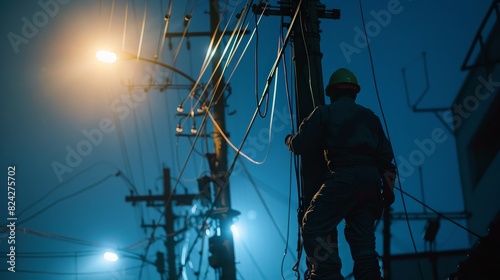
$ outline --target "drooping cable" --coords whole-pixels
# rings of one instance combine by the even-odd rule
[[[239,153],[244,157],[251,162],[255,164],[261,164],[265,163],[269,154],[270,150],[272,132],[275,106],[276,96],[277,90],[278,74],[278,70],[276,70],[276,76],[274,79],[274,87],[272,100],[271,111],[271,115],[270,119],[268,136],[267,147],[267,151],[263,160],[261,161],[257,161],[251,158],[244,153],[235,146],[224,133],[220,128],[218,124],[211,114],[210,116],[211,120],[218,129],[223,137],[229,145],[232,148],[238,153]],[[260,114],[260,109],[261,108],[257,107],[260,116],[265,118],[265,114],[264,116]],[[282,47],[278,41],[278,52]],[[258,22],[260,22],[262,15],[260,15]],[[255,33],[258,25],[257,23],[254,31]],[[267,101],[270,98],[266,98]],[[246,47],[244,53],[246,51]],[[234,70],[237,68],[236,66]],[[249,41],[250,42],[251,38]],[[232,73],[231,76],[232,78]]]
[[[120,273],[125,274],[138,268],[139,268],[139,266],[136,266],[132,267],[126,267],[112,270],[102,271],[81,272],[75,273],[77,272],[64,272],[48,271],[36,270],[18,269],[14,270],[18,273],[21,274],[21,273],[26,274],[45,275],[66,276],[73,276],[77,275],[86,276],[96,276],[100,275],[104,277],[109,276],[109,274],[114,273]],[[30,279],[34,279],[31,276]]]
[[[361,18],[363,26],[364,34],[367,44],[367,48],[369,56],[370,62],[370,66],[372,74],[374,85],[376,95],[381,113],[382,118],[386,132],[389,142],[391,142],[390,134],[386,120],[383,108],[381,103],[380,96],[378,89],[377,81],[374,67],[373,58],[371,50],[371,46],[370,41],[368,37],[367,32],[364,15],[362,1],[358,0],[360,11]],[[397,177],[399,185],[400,195],[404,209],[407,224],[410,236],[415,253],[417,253],[417,250],[410,223],[402,189],[398,173]],[[421,279],[424,279],[423,274],[422,268],[420,262],[418,261],[418,265]],[[395,161],[394,163],[397,170],[397,162]]]
[[[447,220],[471,234],[479,238],[483,238],[481,236],[456,222],[442,214],[423,202],[419,200],[403,190],[401,182],[398,175],[398,181],[399,187],[393,187],[400,192],[402,201],[405,211],[406,219],[415,253],[417,253],[417,251],[409,221],[408,213],[406,209],[406,204],[404,198],[405,195],[411,198],[416,202],[420,204],[425,207],[424,210],[429,209],[440,217]],[[374,67],[373,58],[369,41],[367,35],[366,27],[364,17],[361,0],[359,0],[360,10],[363,23],[364,30],[364,34],[366,38],[370,61],[372,74],[377,98],[380,108],[385,129],[386,129],[388,140],[391,141],[389,131],[383,109],[381,104]],[[428,91],[428,84],[429,84],[427,71],[426,73],[426,88],[424,89],[424,93]],[[421,278],[423,279],[423,274],[422,269],[419,261],[419,269]],[[424,66],[426,66],[425,53],[424,54]],[[420,102],[423,96],[415,103],[417,104]],[[396,170],[397,168],[397,163],[395,162]],[[414,105],[414,108],[418,105]]]
[[[304,188],[301,175],[300,176],[301,165],[300,156],[292,154],[291,159],[291,164],[294,170],[293,174],[295,174],[295,180],[297,187],[297,196],[298,200],[297,215],[298,219],[297,228],[297,252],[298,256],[295,263],[292,268],[297,278],[300,279],[300,268],[301,260],[303,249],[301,238],[301,221],[300,219],[305,211],[304,198],[303,199],[304,192],[303,188]],[[288,84],[286,82],[287,88],[287,102],[291,123],[290,130],[291,134],[295,134],[294,113],[294,105],[298,104],[298,97],[295,93],[295,98],[292,103],[291,93],[289,93]],[[291,75],[292,81],[290,81],[290,84],[295,84],[297,81],[293,79],[296,78],[296,72],[295,75]],[[284,30],[285,26],[282,16],[281,21],[281,28]],[[294,47],[292,43],[290,46],[291,50],[290,53],[293,54],[294,52]],[[293,64],[293,57],[290,57],[290,63]],[[290,174],[292,174],[292,167],[290,170]],[[291,71],[297,70],[294,67]],[[285,75],[289,72],[285,70]],[[286,67],[285,59],[284,62],[284,66]]]
[[[292,153],[290,153],[290,172],[289,170],[290,177],[289,200],[291,200],[292,174],[296,175],[295,181],[297,182],[297,186],[298,206],[299,214],[302,208],[302,194],[301,187],[300,178],[298,170],[297,161],[298,157]],[[293,108],[291,100],[291,95],[289,85],[288,73],[288,69],[287,64],[285,59],[283,59],[284,76],[285,84],[285,91],[287,99],[287,106],[289,110],[290,118],[290,131],[294,135],[295,127],[293,115]],[[297,225],[297,255],[295,264],[292,267],[292,271],[294,271],[297,277],[300,279],[300,275],[299,268],[302,254],[301,231],[300,221]],[[287,231],[287,247],[288,245],[288,237],[290,229],[290,218],[291,204],[289,201]],[[287,249],[286,247],[283,255],[281,269],[283,270],[284,261],[287,253]],[[285,27],[283,17],[281,17],[281,25],[280,29],[283,30]],[[282,33],[280,31],[280,38],[283,42]],[[281,271],[282,278],[284,279],[283,271]],[[292,167],[294,167],[295,172],[292,172]],[[292,56],[289,60],[293,61]],[[293,50],[289,53],[292,54]]]
[[[198,85],[205,72],[209,66],[212,59],[215,53],[215,49],[218,48],[218,47],[222,40],[222,37],[218,38],[217,43],[216,41],[217,31],[213,33],[209,45],[209,47],[207,51],[203,62],[196,82],[194,86],[193,85],[193,89],[197,88]],[[216,26],[216,30],[219,30],[220,22],[221,21],[219,21]],[[227,27],[227,25],[225,29],[226,31]],[[207,85],[209,84],[207,81]]]
[[[144,159],[142,151],[141,151],[143,147],[142,143],[141,138],[142,133],[135,133],[136,139],[137,148],[139,152],[139,163],[143,185],[144,186],[146,186],[145,172],[144,165]],[[135,131],[139,131],[139,127],[137,114],[136,110],[132,110],[132,116],[133,120],[134,128]]]
[[[110,15],[108,26],[108,32],[111,32],[111,28],[113,19],[114,9],[115,4],[115,0],[112,0]]]
[[[272,213],[270,209],[264,199],[264,198],[261,193],[257,187],[257,185],[249,171],[240,157],[240,164],[241,164],[246,175],[258,196],[266,212],[271,220],[272,223],[275,228],[276,231],[279,235],[282,241],[283,241],[286,247],[287,244],[287,238],[282,234],[276,221],[273,217]]]
[[[194,141],[189,150],[188,154],[180,171],[179,176],[176,180],[172,189],[165,203],[166,206],[171,202],[172,196],[177,186],[178,185],[187,165],[187,163],[194,149],[194,146],[199,138],[201,132],[203,127],[205,126],[207,121],[208,113],[206,112],[203,117],[201,127],[198,131],[194,139]],[[194,249],[197,242],[203,233],[204,232],[199,229],[194,242],[187,252],[186,257],[188,261],[190,255]],[[203,219],[203,223],[205,223],[209,216],[208,214],[214,206],[212,202],[211,209],[207,213]],[[208,107],[210,107],[214,101],[215,96],[213,95],[209,102]],[[214,201],[216,200],[220,192],[220,187],[215,197]],[[163,212],[159,220],[161,220],[165,216]],[[182,268],[180,272],[182,275]]]
[[[193,12],[196,6],[196,2],[198,1],[195,1],[190,12],[187,11],[187,7],[186,10],[184,20],[184,28],[183,33],[175,51],[174,50],[173,61],[176,62],[180,51],[180,49],[188,31],[190,25]]]
[[[109,247],[109,244],[100,243],[95,241],[91,241],[78,238],[45,232],[40,231],[26,228],[16,228],[16,232],[38,236],[44,238],[73,244],[80,245],[97,248],[100,252],[104,248]],[[132,246],[126,246],[128,247],[116,248],[115,251],[122,253],[124,253],[138,257],[142,257],[141,255],[131,251],[131,250],[127,248]],[[64,252],[60,253],[56,252],[45,252],[42,254],[47,254],[48,256],[53,255],[57,255],[64,254]],[[25,252],[25,254],[34,254],[36,253]],[[88,250],[84,252],[96,252],[94,251],[88,251]]]
[[[272,102],[271,111],[271,115],[269,123],[268,134],[267,146],[267,150],[263,160],[259,161],[253,159],[237,148],[230,140],[221,128],[211,113],[208,111],[209,116],[212,121],[214,125],[219,131],[221,135],[225,140],[228,144],[235,152],[240,154],[249,161],[257,165],[260,165],[266,162],[270,151],[273,124],[275,105],[277,89],[278,73],[276,71],[276,76],[274,80],[274,86]]]
[[[274,76],[277,66],[282,57],[283,51],[289,40],[291,32],[291,27],[287,33],[284,40],[283,46],[280,50],[278,55],[271,69],[262,95],[258,105],[261,105],[265,97],[268,93],[268,89],[271,81]],[[256,109],[248,126],[243,139],[237,151],[241,151],[243,144],[244,144],[254,123],[258,113]],[[239,153],[235,153],[235,155],[227,171],[227,176],[225,176],[224,180],[220,185],[224,186],[228,183],[227,181],[234,168],[237,158],[238,160]],[[295,21],[298,13],[301,9],[297,9],[297,10],[292,18],[290,25],[292,28]],[[221,189],[220,187],[214,197],[214,201],[218,201],[217,200],[221,193]],[[212,203],[210,210],[206,213],[210,213],[215,205]],[[200,232],[199,234],[197,238],[199,238]],[[302,3],[302,0],[299,2]],[[213,102],[213,100],[210,101]]]
[[[179,172],[178,178],[176,179],[174,184],[172,187],[171,192],[168,197],[165,203],[165,207],[166,206],[171,202],[172,196],[176,188],[180,181],[180,179],[186,168],[190,157],[194,150],[195,145],[197,141],[200,137],[201,131],[202,133],[203,128],[206,124],[208,116],[208,114],[204,114],[201,125],[196,134],[194,137],[193,144],[191,145],[185,160]],[[160,216],[159,223],[163,219],[164,215],[163,214]]]
[[[281,59],[285,48],[289,40],[292,28],[294,25],[297,16],[300,11],[300,7],[295,12],[293,16],[290,24],[290,28],[287,33],[284,40],[283,46],[280,50],[276,59],[272,67],[264,88],[263,93],[259,101],[259,106],[263,101],[268,92],[269,85],[273,78],[276,71],[277,66]],[[258,113],[257,107],[253,115],[251,120],[244,135],[244,137],[238,149],[240,151],[247,138],[252,127],[254,123]],[[234,157],[228,169],[227,174],[225,177],[223,185],[226,185],[228,179],[234,168],[236,161],[240,155],[239,153],[235,153]],[[302,2],[302,0],[299,1],[299,7]]]
[[[257,24],[254,28],[252,35],[249,39],[246,46],[240,56],[240,58],[233,69],[233,71],[230,76],[230,77],[227,81],[223,86],[224,86],[223,90],[225,90],[238,66],[241,60],[245,54],[254,34],[256,34],[257,30],[258,24],[262,18],[267,7],[267,5],[266,5],[263,10],[258,19]],[[235,40],[235,44],[231,50],[225,65],[221,73],[225,73],[227,68],[229,64],[232,60],[237,49],[241,43],[242,42],[244,33],[248,30],[249,23],[247,23],[247,24],[243,30],[240,29],[239,32],[241,34],[239,39]],[[220,84],[221,80],[220,78],[218,82],[217,80],[217,86]],[[239,28],[243,28],[243,21],[242,23]],[[247,12],[249,12],[249,9],[247,9]],[[256,98],[257,100],[258,102],[258,98]]]
[[[147,117],[143,116],[139,113],[138,116],[139,124],[137,121],[137,115],[134,111],[134,121],[137,132],[142,127],[147,133],[136,133],[137,142],[139,147],[139,152],[143,146],[141,143],[146,143],[150,146],[158,168],[158,172],[161,173],[162,171],[162,166],[159,154],[159,150],[157,140],[157,133],[153,121],[152,111],[150,99],[150,95],[147,95],[146,98],[147,107],[145,109],[149,115]],[[145,162],[142,153],[139,154],[140,160],[139,161],[143,178],[143,184],[146,185],[144,162]],[[146,139],[141,141],[141,137],[142,136]],[[152,142],[148,141],[146,140],[151,140]]]
[[[114,111],[116,110],[111,110],[112,112],[113,123],[115,124],[118,136],[119,144],[120,144],[121,154],[122,155],[125,167],[127,176],[129,176],[131,180],[131,181],[135,183],[133,170],[131,166],[131,162],[129,157],[129,153],[127,147],[125,139],[125,135],[123,129],[122,120],[123,119],[118,116],[118,112]],[[107,95],[108,99],[108,102],[112,107],[113,101],[111,98],[110,94]]]
[[[137,60],[138,62],[140,55],[141,57],[141,52],[144,35],[146,24],[147,14],[148,2],[150,1],[146,0],[145,0],[145,4],[144,8],[142,25],[140,38],[138,46],[137,55],[136,53]]]
[[[250,259],[257,271],[261,278],[261,279],[266,280],[267,280],[266,276],[257,262],[251,251],[244,241],[242,240],[240,240],[241,244],[242,244],[244,249],[247,253],[250,258]]]
[[[153,122],[153,117],[151,103],[151,99],[147,97],[147,108],[149,119],[149,123],[151,128],[153,143],[154,153],[157,163],[158,169],[159,167],[158,172],[162,172],[162,166],[159,154],[159,148],[157,140],[157,134],[154,123]]]
[[[223,86],[225,87],[227,86],[232,79],[232,78],[244,56],[245,55],[250,44],[254,36],[256,31],[256,27],[254,27],[254,28],[247,43],[242,51],[239,58],[236,63],[236,64],[233,69],[227,80],[227,83]],[[261,19],[264,14],[265,8],[261,14],[260,14],[257,26]],[[248,28],[248,23],[246,26],[241,33],[242,33],[246,32]],[[238,47],[242,40],[242,36],[238,41],[238,43],[237,47]]]
[[[459,227],[466,231],[470,234],[475,236],[479,238],[481,238],[483,237],[478,234],[465,227],[454,221],[445,215],[444,215],[431,207],[428,205],[427,205],[410,194],[402,190],[401,188],[395,187],[395,188],[403,194],[411,198],[416,202],[420,204],[426,208],[426,209],[430,210],[436,214],[440,217],[445,219]]]
[[[221,69],[221,74],[219,80],[212,82],[216,72],[215,69],[219,69],[225,55],[228,51],[231,44],[227,44],[224,48],[220,57],[219,61],[214,62],[212,60],[221,44],[223,40],[223,36],[219,36],[219,38],[217,38],[217,42],[213,48],[214,49],[209,49],[210,54],[208,62],[210,62],[214,65],[213,70],[201,94],[200,95],[199,99],[196,103],[198,104],[200,100],[210,87],[207,85],[213,84],[213,92],[217,91],[219,85],[222,79],[225,69]],[[229,25],[229,20],[221,33],[221,34],[225,34],[226,30],[227,30]],[[235,37],[235,30],[231,35],[229,41],[233,41]],[[216,38],[219,32],[214,32],[212,39],[213,42]],[[216,30],[218,30],[220,24],[220,20],[217,24]],[[207,63],[203,72],[208,68],[209,64]],[[234,15],[235,10],[233,10]],[[214,102],[217,103],[217,100]],[[238,21],[240,22],[240,18]]]
[[[34,207],[50,196],[53,193],[57,190],[66,185],[70,183],[81,176],[85,175],[88,171],[97,167],[102,164],[110,166],[117,170],[119,169],[115,167],[115,166],[108,162],[107,162],[100,161],[95,164],[87,167],[80,171],[70,178],[62,182],[54,187],[44,195],[34,202],[19,212],[18,217],[22,217],[24,214],[26,212]],[[129,181],[127,186],[130,186],[130,190],[137,193],[137,190],[135,186]],[[117,174],[121,174],[121,171],[118,171]]]
[[[206,119],[207,114],[205,114],[204,121],[203,119],[202,126],[204,126],[205,125]],[[181,172],[181,174],[184,169],[186,165],[186,161],[182,168]],[[231,171],[233,167],[234,169],[234,160],[231,169]],[[274,75],[275,68],[273,68],[272,73],[273,72]],[[213,98],[210,102],[210,105],[213,101]],[[189,153],[193,152],[191,148]],[[196,139],[199,137],[195,137],[195,141],[196,143]],[[186,160],[188,159],[190,155],[189,154]],[[267,93],[266,91],[264,95],[268,94]],[[176,186],[178,182],[176,182],[175,184]],[[210,106],[207,107],[210,108]],[[201,131],[201,130],[202,129],[198,130]],[[170,199],[171,198],[167,199],[170,200]],[[255,115],[254,118],[255,120]],[[287,37],[288,39],[288,36]],[[247,134],[248,136],[248,133]],[[193,145],[192,146],[193,148]],[[175,186],[174,187],[175,189]]]
[[[198,176],[193,177],[189,178],[183,175],[187,166],[187,164],[191,158],[193,153],[199,155],[203,155],[196,149],[196,145],[201,136],[201,132],[199,135],[198,132],[204,128],[201,127],[196,133],[191,136],[185,136],[190,138],[189,143],[189,152],[181,165],[181,159],[179,145],[180,143],[178,139],[176,142],[175,156],[176,160],[177,168],[179,168],[180,172],[177,180],[175,180],[175,190],[177,187],[180,183],[180,178],[187,182],[192,180],[192,182],[196,181]],[[200,164],[200,173],[203,168],[203,161]],[[195,140],[191,140],[192,137]],[[197,165],[196,161],[194,164]],[[171,191],[174,192],[174,189]],[[196,160],[196,158],[193,159]]]
[[[114,174],[108,174],[108,175],[102,178],[96,182],[82,189],[65,196],[61,197],[45,207],[28,217],[24,218],[23,220],[18,222],[18,225],[22,225],[43,213],[59,203],[76,196],[89,190],[99,185],[109,179],[116,175]]]
[[[243,37],[248,29],[249,21],[243,29],[243,24],[245,20],[241,21],[240,19],[242,18],[240,15],[237,26],[240,26],[233,31],[232,38],[234,34],[239,34],[239,39],[235,39],[234,42],[235,42],[229,53],[227,61],[222,70],[222,73],[225,73],[237,50],[243,39]],[[267,6],[267,2],[258,18],[258,19],[254,28],[251,36],[247,42],[247,44],[240,56],[240,58],[237,62],[227,82],[222,86],[224,86],[223,90],[225,90],[238,66],[246,52],[249,45],[253,37],[257,34],[258,28],[260,21],[266,10],[268,5]],[[251,5],[247,5],[245,11],[245,19],[246,19],[250,11],[249,6]],[[260,108],[262,104],[259,105],[259,115],[264,117],[266,114],[265,112],[263,116],[260,112]],[[266,112],[267,110],[267,102],[268,98],[266,95]],[[216,85],[218,86],[221,80],[220,78]],[[258,101],[257,93],[256,95],[256,100]],[[238,32],[236,33],[236,29]],[[222,96],[218,97],[221,98]]]
[[[21,259],[28,258],[69,258],[91,256],[101,252],[103,247],[104,248],[108,246],[105,244],[80,239],[71,237],[65,236],[24,228],[16,228],[16,231],[20,233],[35,235],[44,238],[75,244],[99,248],[99,250],[82,250],[70,252],[16,252],[16,257]],[[82,273],[68,272],[33,271],[29,270],[16,269],[16,273],[31,273],[42,274],[65,275],[90,275],[107,274],[111,271],[99,271]],[[147,263],[151,265],[155,263],[147,259],[147,256],[141,255],[124,248],[117,248],[116,251],[132,259],[138,260],[143,263]],[[128,267],[127,270],[134,270],[139,268],[139,266]]]
[[[164,26],[163,32],[161,33],[157,53],[158,53],[158,59],[162,61],[163,49],[164,51],[165,40],[169,26],[170,20],[171,15],[173,7],[173,1],[169,0],[168,11],[165,13],[164,18],[165,23]],[[161,3],[163,3],[163,0],[160,0]]]
[[[259,70],[258,72],[259,66],[259,58],[258,60],[259,54],[259,35],[257,22],[257,18],[255,18],[256,23],[255,24],[255,40],[254,61],[254,77],[255,83],[254,88],[256,103],[257,103],[259,98],[258,95],[259,90],[258,88],[259,82],[258,84],[259,78]],[[265,102],[266,106],[265,105],[264,113],[261,113],[259,107],[259,114],[261,118],[265,117],[267,113],[267,102]]]
[[[125,46],[127,30],[128,11],[129,4],[129,0],[127,0],[125,4],[124,24],[123,29],[122,42],[122,46],[121,51],[123,51],[125,50]]]
[[[304,30],[303,17],[301,14],[299,18],[301,31],[302,41],[304,46],[305,54],[306,62],[307,60],[308,80],[309,91],[311,98],[313,108],[316,108],[315,98],[314,97],[314,93],[312,87],[311,67],[310,62],[309,53],[305,37],[304,33],[305,35],[306,30]]]
[[[220,57],[219,61],[215,62],[212,61],[217,49],[222,42],[223,36],[219,36],[216,43],[215,40],[219,32],[214,32],[211,39],[210,46],[207,52],[205,59],[201,68],[199,76],[194,86],[193,85],[193,90],[197,88],[200,80],[210,64],[211,61],[214,66],[215,64],[214,69],[218,69],[223,60],[225,53],[228,51],[230,44],[227,44],[222,53]],[[198,104],[208,90],[216,71],[212,71],[208,81],[202,91],[196,103]],[[222,74],[218,81],[214,82],[213,90],[216,91],[222,79]],[[226,30],[227,30],[229,25],[229,20],[221,33],[221,34],[225,34]],[[230,41],[234,40],[235,32],[236,28],[230,36]],[[216,30],[218,30],[221,22],[219,21],[216,26]],[[237,21],[241,23],[241,18]],[[233,10],[234,15],[235,10]]]

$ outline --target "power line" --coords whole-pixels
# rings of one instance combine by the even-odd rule
[[[71,276],[80,275],[85,276],[85,275],[89,276],[104,275],[108,274],[112,272],[120,272],[133,271],[141,267],[139,266],[136,266],[132,267],[127,267],[118,269],[102,271],[82,272],[60,272],[52,271],[30,270],[16,269],[16,273],[37,274],[47,275],[62,276]],[[2,270],[0,273],[10,273],[12,272],[6,270]]]
[[[250,259],[254,266],[257,270],[257,271],[262,278],[264,280],[268,279],[267,278],[262,270],[260,266],[253,255],[251,251],[243,240],[240,240],[241,244],[242,244],[244,249],[247,253],[250,258]]]
[[[100,165],[107,165],[117,169],[114,165],[108,162],[104,161],[100,161],[98,162],[85,168],[74,175],[65,181],[59,184],[54,187],[44,195],[34,202],[19,212],[18,217],[22,217],[23,214],[27,211],[34,207],[41,202],[51,195],[53,193],[59,189],[75,180],[81,176],[82,176],[90,170],[96,168]],[[135,186],[132,184],[129,185],[133,191],[136,191]]]
[[[253,178],[244,164],[243,161],[239,160],[250,182],[258,196],[260,201],[262,204],[272,223],[275,228],[276,231],[279,235],[281,239],[284,243],[286,246],[287,242],[287,239],[285,238],[280,230],[278,225],[271,212],[269,207],[265,201],[257,186],[257,185],[253,179]],[[291,255],[295,258],[297,257],[293,254]]]
[[[22,225],[36,217],[40,215],[54,206],[64,201],[74,197],[87,191],[97,186],[114,176],[117,176],[117,174],[113,175],[108,175],[94,183],[78,191],[74,192],[59,199],[58,199],[40,210],[28,217],[23,219],[22,221],[18,222],[18,225]]]

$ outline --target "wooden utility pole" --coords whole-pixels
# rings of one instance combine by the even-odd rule
[[[170,169],[163,169],[164,187],[164,193],[163,202],[165,206],[165,225],[166,239],[165,244],[167,251],[168,275],[168,279],[177,279],[176,258],[175,251],[174,228],[174,223],[175,217],[173,211],[172,202],[168,200],[171,193],[170,174]]]
[[[165,223],[163,225],[159,224],[154,224],[150,225],[142,224],[141,227],[154,228],[159,226],[163,226],[167,238],[165,243],[167,255],[167,260],[168,270],[167,274],[169,279],[173,280],[177,279],[177,270],[175,250],[175,231],[176,233],[174,222],[176,217],[173,212],[173,203],[175,202],[179,205],[190,205],[194,199],[199,195],[197,194],[191,194],[177,195],[171,193],[170,174],[170,170],[166,168],[163,171],[164,187],[164,191],[163,195],[153,195],[151,194],[143,196],[136,195],[126,196],[125,201],[134,203],[139,202],[146,202],[147,206],[155,207],[160,206],[165,207],[164,214]],[[156,263],[158,271],[161,275],[163,280],[164,269],[164,265],[159,258]],[[162,252],[158,252],[157,256],[163,254]]]
[[[234,245],[233,235],[231,229],[232,221],[234,217],[234,212],[231,208],[231,203],[228,168],[227,157],[227,144],[222,135],[225,131],[225,95],[224,97],[225,84],[220,65],[221,55],[221,45],[214,50],[214,55],[212,59],[212,67],[213,75],[212,84],[214,92],[213,93],[213,114],[214,120],[218,125],[220,129],[214,128],[213,139],[214,143],[215,159],[214,170],[212,170],[214,182],[215,194],[214,208],[219,222],[220,235],[211,240],[217,240],[217,242],[212,242],[215,251],[219,253],[222,260],[215,265],[221,269],[220,280],[236,280],[236,275]],[[212,34],[213,42],[219,42],[222,35],[219,29],[220,17],[219,4],[219,0],[210,0],[210,29]]]
[[[299,18],[292,28],[293,32],[293,39],[296,80],[296,101],[297,105],[296,110],[297,129],[300,124],[314,109],[317,106],[325,104],[322,64],[321,62],[322,56],[320,48],[320,35],[318,9],[324,10],[324,6],[315,0],[303,1],[301,7],[295,7],[300,9]],[[303,190],[303,198],[302,205],[306,209],[310,201],[323,182],[326,169],[322,148],[318,148],[313,153],[301,156],[301,174]],[[298,5],[300,1],[296,0],[294,5]],[[299,215],[299,222],[302,217]]]

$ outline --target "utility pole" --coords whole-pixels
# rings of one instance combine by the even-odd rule
[[[167,255],[168,273],[168,279],[173,280],[177,279],[177,270],[175,248],[176,243],[175,240],[176,231],[174,222],[176,218],[173,212],[173,203],[175,202],[179,205],[191,205],[193,201],[199,194],[191,194],[177,195],[171,193],[170,174],[170,170],[167,168],[163,169],[164,189],[163,195],[153,195],[151,194],[143,196],[134,195],[126,196],[125,201],[128,202],[132,202],[133,206],[137,202],[146,202],[147,206],[154,207],[162,206],[165,208],[164,213],[165,224],[162,225],[158,224],[141,224],[142,227],[147,228],[155,228],[159,226],[163,226],[167,237],[165,243]],[[157,253],[158,258],[156,262],[157,269],[163,279],[164,270],[163,255],[162,251]]]
[[[236,280],[236,275],[234,245],[233,235],[231,229],[232,221],[234,217],[231,205],[227,156],[227,144],[223,138],[221,133],[225,133],[225,100],[224,91],[226,87],[220,66],[221,54],[221,48],[217,47],[214,51],[214,55],[212,59],[212,63],[213,79],[212,78],[214,106],[213,104],[213,116],[215,121],[218,125],[219,129],[215,128],[213,137],[215,153],[215,170],[212,170],[214,177],[215,198],[214,207],[219,223],[220,235],[216,236],[210,240],[212,246],[216,246],[215,250],[220,252],[222,259],[216,266],[220,266],[221,272],[219,280]],[[215,43],[223,36],[219,30],[220,17],[219,4],[219,0],[210,0],[210,29]]]
[[[163,176],[164,180],[163,184],[164,188],[163,202],[165,207],[165,225],[166,239],[165,244],[167,251],[168,274],[168,279],[177,279],[176,259],[175,252],[174,229],[174,223],[175,217],[173,213],[172,203],[168,201],[171,194],[170,171],[169,169],[163,169]]]
[[[300,9],[300,16],[301,20],[298,19],[292,28],[293,32],[294,59],[295,63],[297,103],[296,111],[297,129],[300,124],[317,106],[325,104],[322,64],[321,62],[322,56],[320,48],[320,13],[323,18],[339,19],[340,15],[340,10],[335,10],[327,11],[324,5],[315,0],[302,0],[302,7],[297,7],[301,1],[295,0],[294,6]],[[301,156],[301,166],[303,190],[303,200],[302,205],[305,210],[313,196],[324,181],[323,177],[327,170],[324,161],[323,149],[317,149],[313,153]],[[303,218],[300,216],[299,221]]]

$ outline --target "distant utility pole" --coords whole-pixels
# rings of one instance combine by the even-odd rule
[[[177,270],[175,248],[176,243],[174,239],[176,234],[176,230],[174,226],[174,222],[176,218],[173,212],[173,205],[174,201],[178,205],[191,205],[193,201],[199,194],[192,194],[176,195],[171,193],[170,174],[170,169],[163,169],[164,189],[163,195],[153,195],[151,194],[143,196],[139,196],[135,194],[125,197],[126,202],[132,202],[134,204],[138,202],[146,202],[147,206],[154,207],[160,206],[165,208],[164,215],[165,224],[143,224],[140,226],[147,228],[155,228],[161,226],[164,228],[166,237],[167,236],[165,244],[166,248],[168,269],[167,274],[169,280],[173,280],[177,279]],[[163,253],[158,251],[156,264],[158,272],[160,273],[162,280],[165,273],[165,271],[163,260]]]

